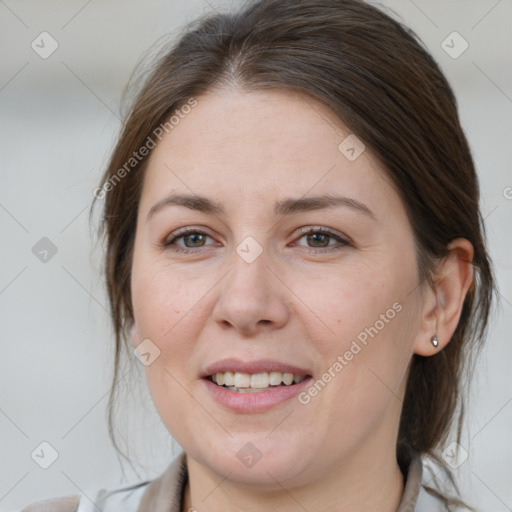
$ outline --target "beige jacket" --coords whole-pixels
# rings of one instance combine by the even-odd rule
[[[182,500],[188,477],[185,454],[181,453],[168,467],[163,474],[153,480],[111,490],[103,489],[97,492],[42,501],[34,503],[25,508],[20,512],[174,512],[182,512]],[[421,485],[423,469],[421,458],[415,453],[408,465],[404,491],[402,499],[396,512],[444,512],[441,502],[428,494]],[[185,512],[195,512],[194,508]]]

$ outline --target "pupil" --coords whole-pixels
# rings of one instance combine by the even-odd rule
[[[316,233],[318,234],[307,235],[311,238],[310,239],[314,237],[324,237],[324,239],[326,239],[326,235],[324,234],[320,234]],[[321,240],[316,240],[319,241],[320,241],[321,244]],[[321,245],[324,246],[325,246],[325,244]]]
[[[200,234],[195,233],[197,234],[187,235],[187,239],[193,238],[196,239],[191,242],[194,244],[198,241],[197,238],[200,237],[204,236]]]

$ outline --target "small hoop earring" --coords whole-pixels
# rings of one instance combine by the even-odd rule
[[[431,342],[434,347],[437,348],[439,344],[438,340],[435,334],[431,339]]]

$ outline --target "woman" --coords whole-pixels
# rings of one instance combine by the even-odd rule
[[[408,29],[373,7],[357,0],[260,0],[231,15],[215,14],[193,25],[157,63],[133,103],[96,197],[104,200],[104,230],[106,237],[106,276],[116,335],[116,376],[122,348],[128,339],[144,367],[149,390],[162,421],[184,451],[157,480],[86,496],[67,497],[47,503],[50,511],[167,511],[272,510],[416,512],[452,510],[463,502],[434,479],[423,476],[422,456],[431,456],[449,473],[441,454],[460,414],[462,371],[471,353],[484,337],[494,285],[478,204],[478,182],[451,88],[431,57]]]

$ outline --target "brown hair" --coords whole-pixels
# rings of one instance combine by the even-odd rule
[[[431,457],[443,468],[458,494],[458,490],[449,470],[437,453],[456,423],[456,439],[460,441],[464,404],[462,376],[472,364],[472,356],[484,341],[494,290],[494,279],[484,240],[484,228],[479,206],[479,187],[470,149],[459,121],[457,103],[451,88],[436,63],[413,32],[378,9],[358,0],[261,0],[247,2],[236,13],[212,14],[189,25],[176,43],[156,60],[131,106],[102,181],[104,194],[104,214],[100,234],[106,237],[105,273],[116,341],[114,375],[109,404],[109,431],[115,446],[112,417],[121,352],[133,322],[130,279],[138,204],[147,157],[125,167],[133,155],[172,114],[190,100],[212,89],[233,85],[247,90],[285,88],[292,89],[326,104],[373,152],[383,165],[401,196],[415,234],[420,278],[431,283],[435,261],[446,255],[448,243],[459,236],[468,239],[474,247],[475,280],[465,299],[460,320],[452,339],[440,352],[431,357],[413,356],[403,405],[397,445],[397,459],[402,462],[411,449]],[[426,488],[442,499],[447,508],[462,502],[433,487]],[[124,165],[125,173],[114,183]]]

